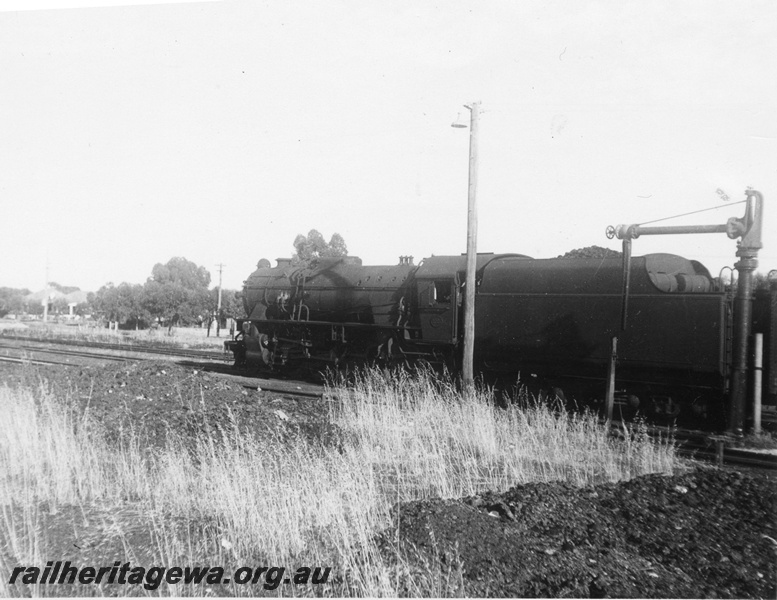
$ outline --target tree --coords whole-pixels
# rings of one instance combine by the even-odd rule
[[[38,316],[42,316],[44,311],[42,301],[38,300],[29,300],[25,298],[23,309],[24,312],[30,315]]]
[[[767,291],[771,289],[771,281],[767,273],[759,272],[755,272],[753,278],[753,291],[762,290]],[[733,285],[732,290],[737,290],[738,276],[735,274],[733,284],[731,283],[730,279],[724,280],[727,285]]]
[[[53,288],[66,295],[76,291],[80,291],[80,288],[75,286],[64,286],[59,284],[55,282],[50,282],[47,287]]]
[[[339,233],[334,233],[331,237],[327,247],[320,256],[333,257],[340,257],[349,255],[345,241]]]
[[[622,252],[595,245],[583,248],[572,250],[557,258],[618,258],[622,257]]]
[[[224,317],[241,318],[245,317],[245,310],[242,298],[242,292],[236,290],[222,289],[222,313]],[[217,307],[218,289],[214,288],[211,292],[211,302],[213,307]]]
[[[0,287],[0,317],[2,317],[9,313],[18,313],[24,311],[25,297],[32,293],[27,289],[18,289],[6,287]]]
[[[54,314],[67,314],[69,310],[69,306],[66,297],[61,296],[52,300],[51,304]]]
[[[307,236],[300,234],[296,237],[293,244],[296,251],[291,260],[294,264],[322,257],[338,257],[347,256],[348,252],[346,244],[344,240],[340,234],[334,233],[330,239],[329,243],[325,242],[323,235],[318,230],[312,229]]]
[[[88,303],[93,314],[111,322],[115,321],[125,326],[138,328],[147,326],[152,318],[145,306],[145,291],[142,285],[123,282],[117,287],[111,282],[103,286],[95,293],[89,295]]]
[[[157,263],[152,270],[152,274],[144,286],[144,307],[151,316],[169,322],[176,322],[182,324],[196,323],[197,317],[207,314],[213,309],[208,288],[211,280],[210,273],[204,268],[182,257],[174,257],[165,264]]]
[[[210,274],[205,267],[199,266],[183,257],[173,257],[165,264],[157,263],[153,268],[150,280],[163,285],[170,284],[180,285],[188,289],[206,289],[209,287],[211,280]]]

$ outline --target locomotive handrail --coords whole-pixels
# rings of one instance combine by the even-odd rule
[[[525,259],[534,260],[533,257],[517,253],[508,253],[504,254],[499,254],[495,255],[490,259],[485,262],[476,272],[476,284],[482,281],[486,267],[496,260],[499,260],[507,258],[521,258]]]
[[[310,325],[321,326],[340,326],[345,324],[343,322],[310,320],[311,321],[303,321],[283,319],[263,319],[261,323],[266,323],[284,325],[306,326]],[[406,330],[421,331],[421,327],[415,326],[405,326],[389,325],[370,323],[347,322],[348,328],[370,328],[392,330]]]
[[[308,322],[309,320],[310,310],[308,306],[304,304],[301,299],[298,306],[299,310],[297,316],[297,321],[303,321]],[[303,320],[302,315],[303,309],[304,309],[306,317]]]
[[[733,267],[726,265],[720,269],[718,276],[719,283],[722,289],[729,297],[733,298],[735,287],[738,281],[735,277],[736,271]],[[724,271],[731,271],[731,277],[729,285],[727,287],[724,283],[723,276]]]

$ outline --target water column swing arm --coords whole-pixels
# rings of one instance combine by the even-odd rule
[[[643,235],[724,233],[731,239],[739,239],[736,255],[739,259],[734,266],[739,276],[734,307],[734,337],[731,403],[729,417],[729,432],[742,436],[746,396],[748,347],[751,330],[754,272],[757,266],[758,251],[762,248],[763,195],[755,190],[749,188],[746,192],[746,212],[742,218],[732,217],[724,224],[710,225],[660,226],[647,226],[639,224],[608,226],[605,233],[610,240],[616,237],[623,241],[624,277],[621,329],[625,329],[627,315],[631,250],[631,241]]]

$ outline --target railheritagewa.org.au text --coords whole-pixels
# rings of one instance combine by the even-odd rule
[[[43,568],[32,566],[18,566],[14,568],[9,579],[9,584],[35,585],[70,584],[108,584],[141,585],[147,590],[156,590],[162,583],[217,585],[234,583],[242,585],[248,584],[261,585],[268,590],[275,590],[281,585],[319,585],[328,583],[331,567],[300,567],[292,572],[283,567],[246,566],[230,571],[218,566],[175,567],[133,567],[130,562],[115,561],[112,566],[77,566],[68,561],[49,561]]]

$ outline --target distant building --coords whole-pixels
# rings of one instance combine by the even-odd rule
[[[25,302],[26,310],[31,313],[38,314],[38,310],[33,307],[43,306],[44,321],[48,314],[53,311],[53,305],[54,301],[60,298],[65,298],[65,294],[55,288],[49,286],[39,291],[33,293],[25,297]]]
[[[67,302],[69,310],[69,315],[74,317],[75,313],[75,307],[80,304],[87,303],[88,292],[77,290],[66,295],[65,298]]]
[[[61,304],[57,301],[61,299],[68,307],[68,316],[75,316],[75,307],[87,301],[88,292],[77,290],[66,294],[54,287],[50,286],[28,295],[24,298],[26,307],[40,306],[44,306],[44,314],[54,313],[54,303]],[[28,307],[28,312],[38,312],[33,310],[31,311]]]
[[[66,298],[65,294],[53,287],[48,287],[33,293],[25,297],[25,302],[32,304],[37,304],[42,305],[46,299],[50,303],[58,298]]]

